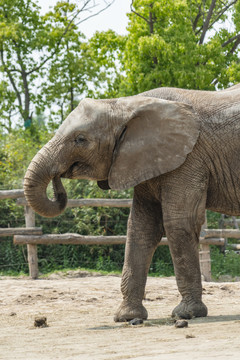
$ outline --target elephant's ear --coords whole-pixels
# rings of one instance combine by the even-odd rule
[[[198,138],[199,134],[200,123],[197,115],[193,110],[191,106],[187,104],[164,100],[139,96],[119,99],[119,105],[126,110],[128,115],[125,121],[126,128],[123,136],[121,136],[115,148],[112,165],[109,174],[109,186],[113,189],[119,190],[129,188],[149,179],[171,171],[183,164],[187,156],[192,150]]]

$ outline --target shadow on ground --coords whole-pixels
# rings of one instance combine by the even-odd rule
[[[89,330],[108,330],[131,327],[135,326],[140,327],[161,326],[166,326],[164,325],[170,326],[174,325],[175,321],[173,318],[169,317],[169,318],[154,319],[150,319],[143,322],[143,324],[137,325],[131,325],[130,323],[126,322],[119,325],[111,326],[105,325],[86,329]],[[213,323],[222,322],[240,321],[240,315],[221,315],[217,316],[210,316],[198,318],[193,318],[195,319],[188,320],[189,324]]]

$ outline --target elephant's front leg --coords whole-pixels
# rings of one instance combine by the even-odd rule
[[[171,316],[189,319],[193,317],[203,317],[207,316],[207,308],[202,301],[202,292],[201,277],[199,261],[198,239],[196,235],[192,233],[188,233],[183,229],[179,228],[175,234],[170,234],[166,232],[168,237],[175,270],[176,279],[179,291],[182,296],[182,299],[179,305],[175,307]]]
[[[174,265],[176,279],[179,291],[182,296],[182,300],[178,306],[173,310],[172,315],[182,318],[202,317],[207,316],[207,308],[202,301],[202,289],[200,268],[199,259],[199,238],[200,230],[205,218],[205,209],[206,193],[200,194],[196,192],[194,197],[191,193],[187,191],[183,198],[180,197],[181,192],[179,190],[179,199],[176,204],[175,197],[171,198],[171,194],[168,193],[163,200],[162,205],[164,216],[164,228],[166,232]]]
[[[163,234],[162,219],[161,205],[145,198],[141,193],[141,186],[139,189],[135,189],[132,208],[128,223],[127,241],[125,251],[125,258],[122,277],[121,289],[123,296],[123,301],[116,314],[114,320],[117,321],[127,321],[136,318],[146,319],[148,315],[146,310],[142,303],[144,295],[147,276],[153,254]]]

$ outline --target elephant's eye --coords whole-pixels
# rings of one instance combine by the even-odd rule
[[[78,135],[75,140],[75,143],[78,144],[82,144],[86,142],[87,141],[85,137],[82,135]]]

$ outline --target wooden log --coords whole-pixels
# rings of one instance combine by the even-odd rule
[[[42,244],[46,245],[55,244],[59,244],[82,245],[108,245],[121,244],[125,244],[126,240],[126,236],[87,236],[71,233],[72,234],[68,233],[64,234],[48,234],[39,236],[29,235],[31,236],[19,235],[14,236],[14,244],[36,244],[34,245]]]
[[[85,206],[96,207],[115,207],[119,208],[128,207],[130,208],[132,204],[132,200],[130,199],[69,199],[67,205],[67,207],[81,207]]]
[[[219,237],[230,238],[240,238],[240,230],[238,229],[204,229],[204,234],[205,238]]]
[[[71,233],[66,233],[64,234],[49,234],[37,236],[31,235],[18,235],[14,236],[14,243],[19,245],[22,244],[36,244],[34,245],[43,244],[47,245],[54,244],[60,244],[83,245],[108,245],[121,244],[125,244],[126,240],[126,236],[87,236]],[[223,245],[225,240],[223,239],[216,239],[208,239],[208,244],[215,245]],[[166,237],[162,239],[159,245],[169,245]],[[206,244],[206,239],[200,239],[200,243]]]
[[[7,199],[14,199],[24,197],[24,193],[23,189],[18,189],[16,190],[1,190],[0,193],[0,200]]]
[[[225,218],[227,219],[223,219],[223,223],[226,224],[234,224],[235,223],[240,224],[240,219],[237,219],[239,218],[232,220],[234,219],[229,218],[231,219]]]
[[[33,279],[37,279],[38,277],[38,262],[37,249],[37,245],[35,244],[28,244],[27,247],[28,256],[29,272],[31,278]],[[25,217],[26,227],[35,227],[35,212],[28,206],[26,206],[25,209]]]
[[[115,207],[120,208],[127,207],[131,208],[132,200],[130,199],[69,199],[67,203],[67,207],[82,207],[86,206],[91,207]],[[17,199],[17,205],[22,206],[26,206],[27,202],[25,198],[20,198],[22,199]]]
[[[210,238],[200,237],[199,242],[201,244],[213,245],[220,246],[224,246],[225,244],[225,238],[216,238],[214,237]]]
[[[23,235],[41,235],[42,233],[42,228],[30,227],[32,228],[0,228],[0,237],[3,236]]]

